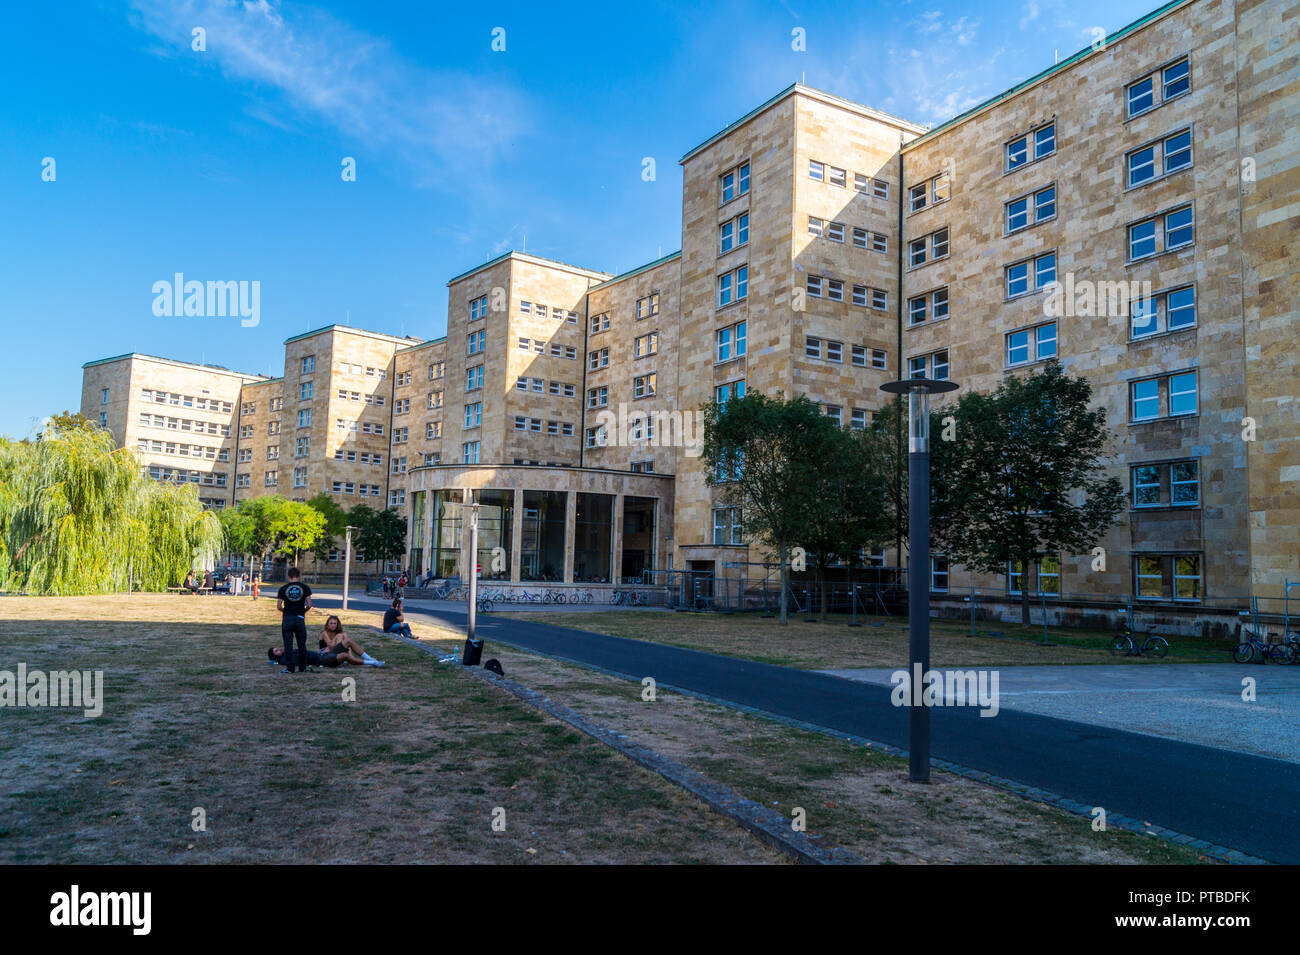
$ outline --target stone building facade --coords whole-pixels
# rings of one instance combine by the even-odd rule
[[[194,374],[231,406],[229,452],[227,502],[271,490],[302,500],[316,493],[399,508],[411,524],[407,566],[452,575],[468,568],[462,506],[475,498],[484,535],[475,562],[486,576],[517,581],[614,583],[673,568],[721,577],[764,577],[770,560],[705,480],[697,423],[704,406],[746,393],[808,394],[845,427],[864,428],[884,402],[880,384],[904,376],[948,377],[981,391],[1057,357],[1071,374],[1087,376],[1115,435],[1109,465],[1128,488],[1129,507],[1105,540],[1106,567],[1094,569],[1091,555],[1045,554],[1031,567],[971,576],[935,557],[935,588],[1141,598],[1171,605],[1280,594],[1287,580],[1300,580],[1300,438],[1296,394],[1297,216],[1300,212],[1300,84],[1297,0],[1174,0],[1091,47],[932,130],[799,84],[780,93],[683,156],[682,250],[617,276],[511,251],[450,280],[446,338],[425,342],[334,326],[288,340],[283,378],[266,379],[129,355],[86,365],[82,411],[103,419],[128,447],[139,443],[132,400],[145,387],[198,395],[199,385],[140,384],[139,375]],[[144,467],[175,467],[149,440]],[[880,564],[906,563],[889,551],[872,555]]]

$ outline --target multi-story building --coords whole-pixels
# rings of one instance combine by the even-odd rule
[[[881,383],[905,376],[948,377],[982,391],[1053,358],[1090,381],[1115,433],[1112,467],[1130,489],[1128,509],[1107,538],[1104,572],[1082,555],[1052,554],[999,576],[969,575],[935,557],[934,585],[1188,602],[1271,592],[1300,577],[1300,430],[1295,399],[1296,219],[1300,206],[1296,0],[1175,0],[1093,46],[932,130],[802,85],[792,86],[685,154],[681,250],[618,276],[512,252],[450,279],[446,338],[426,343],[334,326],[288,340],[283,378],[271,380],[171,362],[162,364],[223,381],[235,466],[226,501],[275,490],[301,500],[323,491],[346,505],[360,499],[401,509],[411,526],[408,567],[450,575],[468,569],[463,504],[480,505],[480,571],[514,581],[613,582],[672,567],[720,577],[748,575],[770,556],[745,536],[743,515],[724,505],[698,454],[700,412],[751,390],[812,397],[846,428],[865,428],[882,404]],[[118,393],[206,394],[199,385],[118,383],[105,378],[123,359],[88,364],[82,411],[94,419],[106,387],[105,423],[130,447],[145,436],[125,431]],[[146,468],[175,466],[150,440]]]

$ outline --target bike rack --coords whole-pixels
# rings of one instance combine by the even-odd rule
[[[1283,641],[1287,640],[1291,632],[1289,609],[1289,596],[1292,588],[1300,589],[1300,580],[1292,580],[1288,579],[1284,581],[1284,610]]]

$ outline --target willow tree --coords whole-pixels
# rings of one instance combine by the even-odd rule
[[[203,509],[193,487],[158,483],[143,476],[133,451],[116,448],[111,433],[94,427],[47,427],[35,440],[15,442],[0,438],[0,589],[52,595],[125,591],[132,582],[137,589],[158,590],[179,583],[187,570],[210,563],[221,548],[223,536],[217,517]]]

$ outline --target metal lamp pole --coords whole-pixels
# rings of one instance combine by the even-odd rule
[[[342,604],[342,610],[348,610],[351,553],[351,535],[354,530],[359,529],[351,525],[345,526],[345,565],[343,581]]]
[[[476,636],[478,557],[478,529],[479,505],[470,499],[464,506],[469,512],[469,531],[470,553],[467,570],[469,575],[469,581],[467,591],[467,637],[461,662],[466,666],[478,665],[482,646]]]
[[[912,378],[887,383],[881,387],[887,393],[908,395],[909,439],[909,531],[908,536],[909,684],[911,688],[909,703],[909,765],[911,781],[928,783],[930,776],[930,712],[923,702],[922,685],[930,669],[930,579],[929,575],[930,503],[929,400],[931,394],[949,392],[959,387],[954,381]]]

